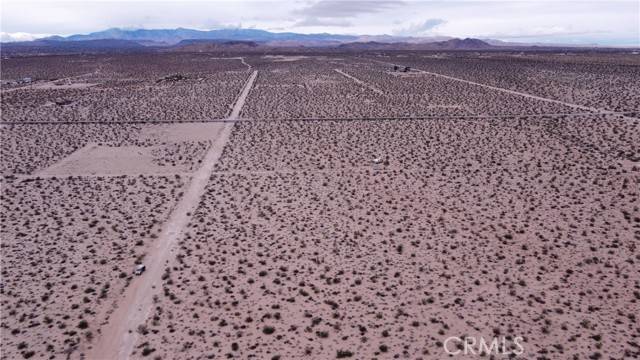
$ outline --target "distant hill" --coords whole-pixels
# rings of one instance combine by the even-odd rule
[[[189,40],[183,40],[176,44],[166,49],[170,51],[189,52],[203,52],[223,50],[247,50],[256,49],[262,45],[253,41],[241,41],[213,40],[191,39]]]
[[[3,55],[58,54],[73,53],[113,53],[167,51],[184,52],[248,51],[263,50],[270,48],[333,48],[341,50],[364,51],[387,50],[480,50],[501,48],[477,39],[452,39],[440,41],[422,43],[396,42],[379,42],[375,41],[361,42],[344,42],[315,40],[311,41],[290,40],[274,41],[256,41],[219,39],[185,39],[171,45],[150,40],[95,39],[91,40],[61,40],[56,36],[40,40],[22,42],[4,43],[1,50]]]
[[[359,37],[350,35],[338,35],[325,33],[315,34],[303,34],[288,32],[278,33],[255,29],[228,29],[208,30],[206,31],[182,28],[172,29],[142,29],[132,30],[113,28],[107,30],[81,35],[73,35],[65,37],[56,36],[44,39],[50,39],[64,41],[95,40],[104,39],[116,39],[152,43],[158,45],[173,45],[178,43],[183,40],[223,40],[228,41],[233,40],[263,42],[264,43],[272,41],[296,41],[300,42],[309,41],[315,42],[319,41],[340,42],[355,41]]]
[[[39,40],[19,42],[3,43],[1,49],[2,55],[25,54],[36,54],[45,53],[49,54],[66,53],[74,53],[129,52],[148,51],[150,48],[133,41],[113,39],[70,41],[62,41],[49,38],[45,40]]]
[[[469,38],[463,39],[458,39],[456,38],[443,41],[439,41],[426,43],[408,43],[404,42],[396,43],[366,42],[356,42],[343,44],[339,45],[339,48],[347,50],[482,50],[495,48],[494,46],[482,40]]]
[[[435,51],[460,50],[478,50],[507,49],[523,51],[528,49],[537,50],[544,48],[552,48],[552,45],[534,46],[530,44],[503,42],[498,40],[469,38],[461,39],[443,36],[421,37],[382,35],[342,35],[325,33],[307,34],[288,32],[277,33],[258,29],[240,29],[197,30],[184,28],[170,29],[128,29],[112,28],[107,30],[86,34],[79,34],[67,36],[52,36],[32,41],[2,43],[2,55],[24,54],[69,53],[168,51],[195,52],[236,50],[240,51],[272,48],[285,49],[310,50],[318,48],[361,51],[374,50],[431,50]]]
[[[371,45],[378,44],[387,44],[394,47],[413,48],[407,44],[427,44],[453,42],[443,47],[461,49],[467,47],[478,48],[489,44],[480,44],[481,40],[473,39],[466,39],[462,40],[444,36],[430,37],[415,37],[384,35],[339,35],[326,33],[310,34],[304,34],[289,32],[279,33],[256,29],[233,29],[199,30],[182,28],[172,29],[128,29],[112,28],[107,30],[86,34],[77,34],[64,37],[60,36],[52,36],[39,40],[50,40],[71,42],[79,41],[113,39],[133,41],[146,46],[170,46],[179,44],[183,41],[191,40],[252,41],[261,45],[288,47],[310,46],[314,47],[337,46],[341,44],[362,43]],[[385,45],[378,45],[379,48]]]

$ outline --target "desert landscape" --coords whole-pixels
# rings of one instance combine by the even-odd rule
[[[630,359],[640,356],[640,57],[627,52],[493,51],[245,51],[238,50],[3,56],[1,61],[0,184],[1,269],[0,302],[1,359],[120,359],[445,359],[449,358]],[[498,347],[481,349],[480,339],[502,339]],[[460,353],[468,345],[475,354]]]

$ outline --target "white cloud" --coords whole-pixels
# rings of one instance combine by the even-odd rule
[[[50,36],[50,34],[35,34],[23,32],[15,32],[11,33],[7,32],[0,32],[0,41],[6,42],[29,41],[45,37]]]
[[[324,18],[337,18],[354,17],[361,14],[376,13],[405,4],[405,2],[396,0],[363,0],[349,1],[321,0],[310,5],[297,10],[294,12],[306,16]]]
[[[293,27],[350,27],[354,24],[348,20],[366,14],[375,14],[404,4],[404,2],[396,0],[365,0],[349,1],[321,0],[292,11],[293,15],[300,15],[304,17],[293,24]]]
[[[114,27],[143,28],[174,28],[179,27],[206,29],[237,26],[303,32],[324,32],[377,35],[384,34],[439,35],[461,37],[487,37],[555,40],[559,39],[577,42],[614,42],[618,39],[640,43],[640,1],[606,1],[544,1],[482,1],[460,0],[441,1],[351,0],[347,1],[267,0],[166,1],[74,0],[33,1],[29,0],[2,0],[0,28],[4,33],[51,34],[65,35],[98,31]],[[439,19],[445,19],[444,23],[433,23]],[[17,38],[6,34],[5,38]]]
[[[431,18],[433,19],[428,19],[422,22],[412,23],[407,26],[393,30],[393,34],[397,35],[406,36],[421,36],[430,35],[434,29],[446,23],[446,20],[441,19],[437,18]]]
[[[348,27],[353,25],[350,21],[344,19],[324,18],[310,17],[309,17],[297,22],[292,26],[297,27],[320,27],[324,26],[333,27]]]

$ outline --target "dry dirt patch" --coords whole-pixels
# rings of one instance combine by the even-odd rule
[[[33,89],[49,90],[52,89],[80,89],[87,88],[99,85],[98,83],[94,83],[78,82],[75,83],[67,81],[68,82],[48,82],[32,86]]]
[[[220,123],[180,123],[178,124],[163,124],[143,126],[135,137],[124,144],[109,143],[105,144],[93,142],[87,144],[56,163],[38,173],[38,175],[55,176],[82,175],[126,175],[178,173],[195,171],[199,167],[201,160],[212,141],[217,138],[224,124]]]
[[[189,159],[181,156],[178,162],[165,161],[164,157],[171,152],[170,146],[166,145],[150,146],[120,146],[116,147],[93,144],[89,144],[58,163],[42,171],[39,175],[112,175],[176,173],[192,171],[193,166],[188,166]],[[195,151],[195,155],[200,159],[204,153],[206,146],[200,151]]]
[[[303,60],[309,57],[305,56],[295,56],[275,55],[267,55],[262,58],[264,58],[269,59],[275,62],[281,62],[296,61]]]

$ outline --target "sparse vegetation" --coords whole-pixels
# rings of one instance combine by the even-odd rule
[[[15,124],[0,127],[1,224],[3,358],[73,357],[100,341],[107,312],[131,283],[146,279],[132,274],[135,264],[145,264],[175,203],[187,193],[191,172],[199,168],[221,128],[211,124],[149,124],[156,121],[192,121],[225,117],[249,73],[244,62],[259,72],[241,116],[252,119],[235,123],[202,195],[187,214],[188,222],[174,244],[171,259],[162,264],[148,320],[129,329],[136,338],[135,358],[443,358],[443,341],[449,336],[509,337],[524,336],[526,353],[543,358],[638,358],[636,306],[640,297],[637,245],[640,220],[638,184],[640,131],[637,58],[581,53],[559,59],[554,54],[454,53],[443,59],[403,52],[383,55],[315,54],[283,61],[253,53],[238,59],[216,60],[212,54],[84,56],[78,71],[68,68],[73,56],[1,59],[3,77],[39,70],[45,79],[91,73],[99,63],[103,73],[81,78],[95,85],[69,89],[22,89],[3,94],[2,118]],[[395,75],[387,61],[562,101],[612,110],[634,110],[627,116],[596,113],[414,71]],[[120,159],[146,156],[148,167],[128,167],[116,160],[113,172],[94,161],[100,173],[88,174],[92,143]],[[76,165],[51,173],[43,171],[64,160]],[[150,123],[123,124],[132,119]]]

